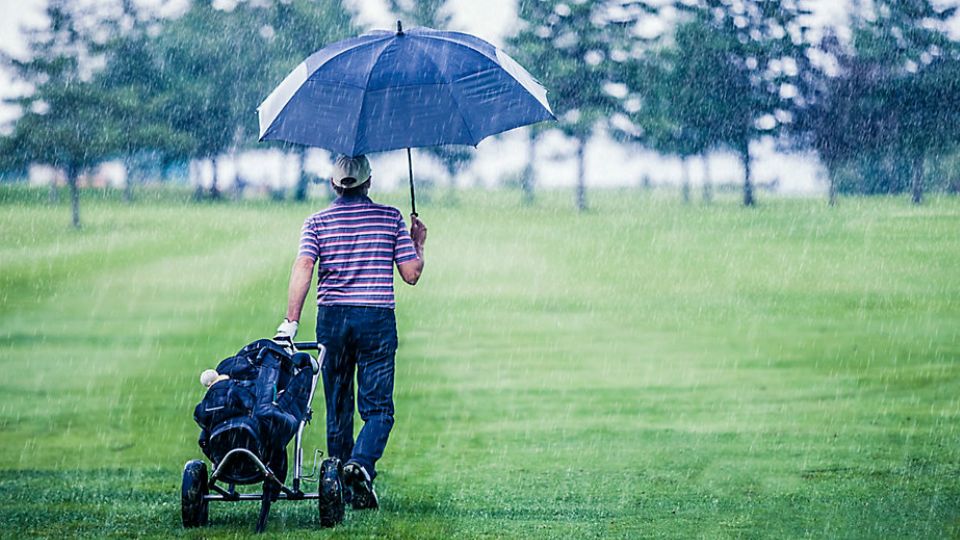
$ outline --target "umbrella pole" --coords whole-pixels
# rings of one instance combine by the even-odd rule
[[[411,149],[407,147],[408,165],[409,177],[410,189],[412,212],[412,216],[417,217],[418,215],[416,210],[414,181],[412,163],[412,158]]]

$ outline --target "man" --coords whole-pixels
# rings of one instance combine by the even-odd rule
[[[373,485],[377,461],[382,455],[394,422],[393,385],[397,336],[394,312],[393,271],[395,263],[404,282],[415,286],[424,267],[423,251],[428,229],[415,215],[411,215],[411,226],[408,233],[400,212],[395,208],[374,203],[367,195],[371,180],[371,169],[366,156],[351,157],[341,156],[336,161],[331,182],[339,197],[326,209],[307,218],[303,226],[298,257],[294,264],[290,280],[286,318],[277,330],[276,341],[291,343],[296,335],[304,301],[318,260],[318,313],[316,329],[317,341],[326,347],[326,356],[321,368],[326,405],[328,455],[344,461],[343,482],[354,509],[379,508]],[[356,440],[353,436],[354,398],[354,370],[357,384],[356,404],[364,424]]]

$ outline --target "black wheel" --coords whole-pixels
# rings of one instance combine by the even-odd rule
[[[208,480],[206,464],[201,460],[193,460],[186,463],[183,474],[181,497],[182,523],[185,528],[198,527],[207,525],[209,501],[205,500],[204,496],[208,494]]]
[[[318,507],[321,527],[332,527],[344,521],[345,506],[343,495],[342,472],[342,462],[336,458],[328,458],[321,463]]]

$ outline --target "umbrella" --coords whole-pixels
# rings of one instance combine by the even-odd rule
[[[486,137],[519,127],[555,118],[546,99],[546,90],[522,67],[502,51],[485,41],[470,34],[415,28],[405,32],[400,21],[396,32],[380,30],[334,43],[314,53],[292,71],[259,106],[260,141],[275,140],[322,148],[350,156],[407,148],[412,206],[416,215],[411,148],[451,144],[476,145]]]

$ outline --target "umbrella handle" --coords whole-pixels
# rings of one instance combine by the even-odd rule
[[[409,179],[411,200],[412,212],[412,217],[418,217],[418,214],[416,210],[415,193],[414,181],[411,150],[410,148],[407,148],[408,163]]]

